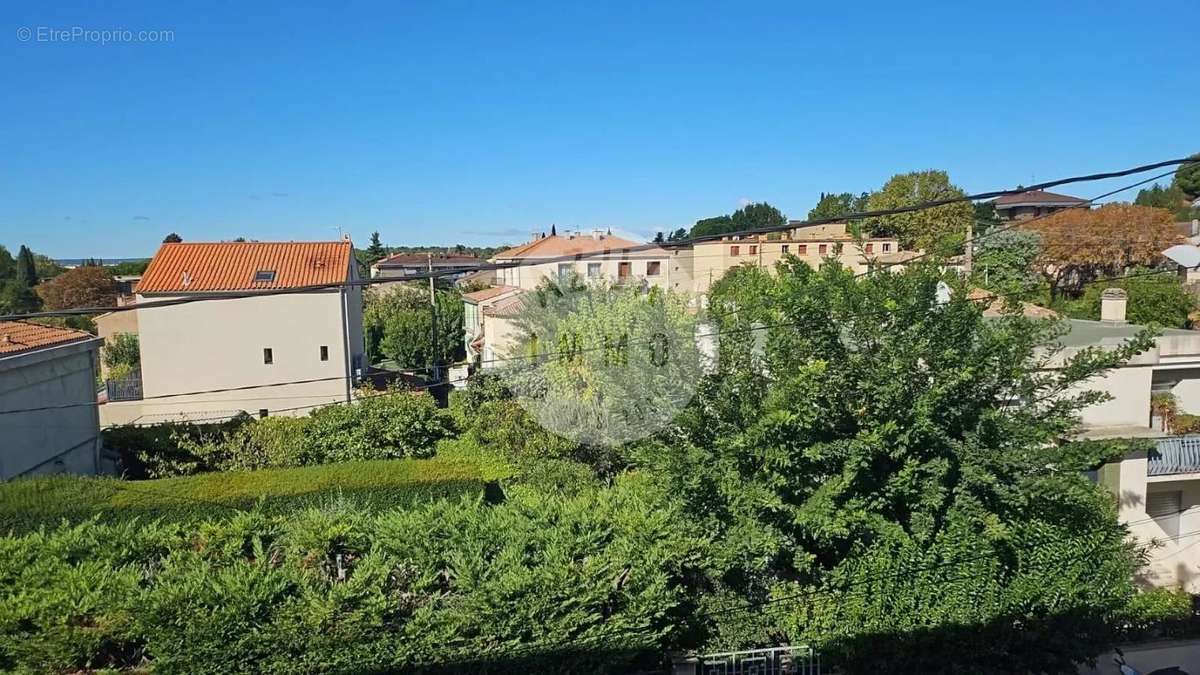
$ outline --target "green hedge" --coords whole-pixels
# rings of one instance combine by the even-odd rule
[[[227,516],[236,509],[246,509],[260,504],[263,511],[273,513],[297,509],[347,497],[367,507],[387,507],[464,494],[483,495],[486,481],[477,462],[452,456],[445,458],[365,461],[299,468],[201,474],[193,476],[140,481],[124,481],[112,478],[69,476],[49,476],[20,479],[0,484],[0,532],[23,532],[44,525],[55,525],[62,521],[77,522],[96,516],[103,522],[158,518],[182,521]]]
[[[254,510],[200,523],[86,523],[0,539],[0,672],[72,672],[106,668],[195,673],[528,672],[581,673],[625,672],[653,667],[695,618],[687,586],[703,556],[704,536],[682,514],[639,489],[622,486],[569,499],[524,492],[495,507],[469,497],[370,514],[349,503],[273,517]]]

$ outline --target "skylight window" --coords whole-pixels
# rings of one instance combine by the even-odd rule
[[[254,282],[274,282],[276,274],[275,270],[259,270],[255,272],[254,278]]]

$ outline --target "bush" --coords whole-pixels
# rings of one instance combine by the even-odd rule
[[[281,513],[343,497],[352,498],[365,508],[382,508],[460,494],[484,495],[485,481],[480,465],[466,458],[385,460],[311,467],[240,472],[227,472],[143,481],[122,481],[118,479],[62,475],[26,478],[0,484],[0,532],[22,532],[66,521],[76,523],[95,517],[104,522],[159,518],[177,522],[226,517],[234,510],[256,507],[265,513]]]
[[[1189,316],[1196,307],[1194,298],[1174,275],[1134,276],[1138,274],[1145,275],[1146,270],[1133,270],[1131,278],[1088,285],[1080,299],[1067,303],[1064,309],[1071,317],[1096,320],[1100,319],[1101,295],[1106,288],[1121,288],[1127,292],[1127,319],[1132,323],[1146,325],[1152,324],[1166,327],[1187,328],[1190,323]]]
[[[333,405],[315,409],[309,416],[300,418],[282,417],[255,419],[244,416],[225,423],[200,425],[168,423],[146,427],[114,427],[104,431],[104,445],[118,452],[127,477],[140,478],[190,475],[209,471],[304,466],[344,461],[433,456],[436,443],[454,430],[451,415],[437,408],[433,398],[424,393],[392,391],[383,394],[365,395],[352,405]]]
[[[306,510],[285,519],[254,511],[195,524],[87,523],[0,540],[0,668],[7,671],[72,672],[106,667],[192,673],[401,672],[491,673],[510,672],[603,673],[654,667],[692,620],[688,584],[704,540],[673,507],[624,487],[569,498],[528,495],[491,508],[472,498],[368,515],[349,504]]]
[[[106,342],[103,348],[103,364],[111,371],[121,368],[127,373],[137,367],[140,363],[140,349],[139,336],[135,333],[118,333]],[[115,379],[116,375],[109,375]]]

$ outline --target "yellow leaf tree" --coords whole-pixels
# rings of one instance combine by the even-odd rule
[[[1112,203],[1093,209],[1066,209],[1020,227],[1040,234],[1042,250],[1034,264],[1049,283],[1052,298],[1062,294],[1077,295],[1087,283],[1105,276],[1117,276],[1134,267],[1160,264],[1163,260],[1162,251],[1183,240],[1175,225],[1171,212],[1165,209],[1146,207],[1123,203]]]

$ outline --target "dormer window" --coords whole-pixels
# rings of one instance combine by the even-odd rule
[[[254,278],[254,282],[259,283],[267,283],[274,282],[276,274],[275,270],[259,270],[255,272]]]

